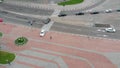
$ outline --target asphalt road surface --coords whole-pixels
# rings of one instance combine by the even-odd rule
[[[76,34],[85,35],[99,37],[109,38],[120,39],[120,30],[119,29],[115,29],[117,30],[116,33],[108,33],[103,31],[99,31],[97,30],[102,29],[104,28],[91,27],[93,26],[89,27],[91,26],[87,27],[83,26],[70,25],[66,24],[58,23],[55,22],[52,27],[51,30],[54,31],[58,31],[63,32]],[[16,17],[14,14],[12,15],[8,13],[7,13],[0,12],[1,13],[0,16],[0,17],[4,18],[4,21],[7,22],[18,24],[27,25],[27,26],[40,28],[44,25],[42,21],[40,19],[38,22],[37,19],[30,17],[32,18],[28,17],[20,16]],[[79,16],[76,18],[79,18],[83,20],[84,20],[85,17],[87,21],[88,20],[89,20],[89,16],[85,16],[87,17],[83,16],[83,17]],[[32,26],[27,22],[31,19],[37,20],[35,21],[37,22],[34,22]],[[96,17],[95,15],[95,17],[93,16],[90,17],[95,18],[95,20],[92,22],[94,22],[98,21],[97,19],[99,19],[99,16]],[[107,20],[108,20],[109,18],[111,23],[111,18],[113,17],[109,17]],[[105,20],[107,19],[102,18],[104,19],[101,18],[102,21]],[[114,23],[115,25],[117,24],[115,23]],[[112,18],[115,19],[117,18]],[[88,17],[88,19],[86,18]],[[100,22],[100,19],[99,21]]]
[[[117,12],[113,13],[106,13],[95,15],[89,15],[91,14],[80,16],[68,16],[68,18],[71,17],[69,18],[81,19],[82,21],[89,22],[94,24],[95,23],[105,23],[113,25],[116,29],[117,30],[116,33],[108,33],[104,31],[97,31],[104,28],[99,28],[90,26],[86,27],[88,26],[82,26],[70,25],[61,23],[57,23],[55,22],[52,27],[51,30],[54,31],[58,31],[70,33],[84,35],[86,35],[98,37],[102,37],[109,38],[120,39],[120,29],[119,25],[120,25],[119,23],[120,19],[119,20],[120,16],[120,13],[116,13]],[[37,19],[33,17],[28,17],[20,15],[13,14],[5,12],[0,11],[0,17],[5,19],[3,20],[6,22],[7,22],[20,24],[29,26],[34,27],[40,28],[44,25],[42,21],[44,20]],[[39,10],[37,9],[34,10],[34,8],[28,8],[16,6],[10,5],[9,6],[7,5],[1,4],[1,7],[9,10],[19,12],[17,11],[26,13],[31,14],[33,12],[34,15],[35,10]],[[50,14],[48,12],[50,11],[40,10],[40,15],[41,14],[45,15],[47,12],[48,14],[46,15],[49,15],[53,13],[52,12],[51,10]],[[30,20],[35,20],[35,22],[31,25],[27,22]],[[37,13],[35,14],[39,14],[39,12]],[[17,9],[20,8],[22,9]],[[31,10],[33,11],[30,11]]]
[[[51,29],[51,30],[56,31],[64,32],[69,33],[76,34],[85,35],[98,37],[111,38],[116,39],[120,39],[120,30],[118,30],[114,33],[108,33],[104,31],[106,30],[102,30],[105,28],[95,27],[91,27],[77,26],[71,25],[58,23],[54,23],[54,24]]]
[[[2,11],[0,11],[0,18],[3,18],[4,22],[12,23],[17,24],[26,25],[27,26],[31,26],[29,22],[30,21],[35,20],[35,21],[32,26],[35,27],[41,28],[43,25],[43,23],[44,19],[40,19],[29,17],[24,16],[20,15],[13,14]],[[35,25],[35,23],[36,23],[36,24]]]
[[[43,4],[48,4],[52,2],[57,3],[62,1],[64,0],[9,0],[12,1],[17,1],[28,2],[29,1],[30,2]]]
[[[14,5],[3,3],[1,5],[0,3],[0,8],[5,9],[11,11],[22,13],[32,14],[37,15],[42,15],[47,16],[52,14],[53,12],[53,10],[49,10],[45,9],[47,10],[41,9],[31,8],[18,6],[16,5]]]

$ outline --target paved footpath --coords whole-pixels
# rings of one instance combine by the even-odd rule
[[[5,68],[18,68],[17,66],[21,67],[22,68],[117,68],[117,65],[116,65],[105,56],[104,57],[104,53],[119,52],[120,52],[120,46],[119,48],[120,41],[118,40],[113,40],[98,38],[83,36],[71,34],[58,32],[50,31],[52,32],[47,32],[47,33],[44,37],[40,37],[39,35],[40,29],[34,28],[30,28],[26,26],[17,25],[9,24],[5,23],[7,24],[0,24],[0,32],[3,32],[4,35],[2,39],[2,44],[7,47],[7,51],[13,52],[16,54],[16,58],[12,64],[10,65],[2,65],[0,68],[2,67]],[[23,36],[28,38],[28,43],[23,46],[17,46],[14,44],[14,40],[18,37],[21,37],[19,36]],[[8,49],[9,47],[9,51]],[[50,38],[51,37],[53,38]],[[5,48],[4,49],[5,51]]]

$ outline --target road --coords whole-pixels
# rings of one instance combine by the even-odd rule
[[[120,34],[119,36],[120,30],[116,30],[118,31],[115,33],[108,33],[100,31],[96,31],[100,28],[94,27],[90,27],[78,26],[65,24],[59,23],[54,23],[51,29],[53,32],[54,30],[57,31],[66,32],[76,34],[86,35],[98,37],[113,38],[120,39]],[[12,17],[7,16],[0,14],[2,15],[0,15],[3,19],[4,17],[6,22],[12,21],[10,22],[14,23],[18,22],[16,23],[21,24],[25,25],[30,26],[30,24],[26,22],[28,22],[28,20],[27,19],[23,19]],[[45,24],[41,23],[43,22],[37,21],[34,23],[33,23],[32,27],[35,27],[40,28]]]
[[[94,24],[95,23],[105,23],[113,25],[116,28],[117,32],[115,33],[108,33],[100,31],[97,30],[101,29],[103,28],[99,28],[90,26],[86,27],[87,26],[71,25],[65,24],[60,22],[56,23],[56,22],[54,23],[51,29],[53,31],[58,31],[71,33],[76,34],[86,35],[98,37],[112,38],[116,39],[120,39],[119,32],[120,34],[120,29],[119,25],[120,25],[119,23],[120,19],[119,20],[120,16],[120,13],[116,13],[117,12],[113,13],[106,14],[102,13],[104,14],[95,15],[91,15],[89,14],[81,16],[69,16],[67,17],[68,19],[73,18],[77,19],[75,20],[79,19],[86,22]],[[37,21],[33,23],[32,27],[42,28],[43,24],[44,25],[42,21],[44,20],[40,19],[42,20],[33,17],[25,16],[14,14],[3,12],[0,11],[1,15],[0,13],[0,17],[1,17],[5,19],[4,21],[7,22],[11,22],[25,25],[30,26],[30,24],[26,22],[28,22],[30,20],[34,20]],[[3,4],[5,3],[1,4],[0,5],[3,5],[0,7],[6,9],[16,12],[31,14],[31,13],[37,15],[37,14],[48,15],[48,16],[52,14],[53,10],[52,12],[51,10],[47,11],[39,9],[40,11],[37,13],[38,12],[34,13],[34,12],[39,10],[34,8],[29,8],[17,6],[12,5],[8,4]],[[106,4],[106,1],[105,2]],[[18,9],[19,8],[21,9]],[[31,10],[33,11],[30,11]]]
[[[120,39],[120,34],[119,36],[120,31],[118,28],[116,33],[108,33],[100,31],[98,31],[99,28],[94,27],[90,27],[78,26],[65,24],[59,23],[54,23],[51,29],[53,32],[54,30],[57,31],[66,32],[75,34],[86,35],[98,37],[112,38],[116,39]],[[5,22],[11,22],[15,23],[18,22],[16,23],[25,25],[30,26],[30,24],[26,22],[29,22],[27,21],[34,18],[20,16],[12,15],[8,13],[6,14],[2,12],[1,12],[0,16],[3,18],[5,18]],[[44,25],[42,21],[37,19],[34,19],[35,20],[37,21],[34,23],[33,23],[32,27],[42,28],[43,24]],[[99,21],[98,20],[98,18],[100,23],[100,18],[99,20],[100,15],[99,17],[97,16],[99,18],[94,17],[96,16],[91,16],[94,21],[93,22]],[[77,18],[81,18],[81,20],[85,20],[84,19],[85,16],[81,17],[75,17]],[[101,22],[103,20],[107,20],[103,18],[102,20],[101,18]],[[88,15],[88,18],[86,17],[87,20],[89,20],[89,17]],[[115,24],[119,29],[119,26]],[[112,24],[111,20],[110,21]],[[88,21],[88,23],[89,22],[91,21]],[[115,17],[114,19],[116,19]],[[118,22],[117,24],[119,24]]]
[[[51,30],[56,31],[58,31],[68,33],[81,35],[85,35],[97,37],[111,38],[114,39],[120,39],[120,30],[117,30],[116,33],[108,33],[104,31],[100,30],[102,31],[97,31],[100,29],[104,29],[102,28],[94,27],[90,27],[78,26],[70,25],[58,23],[54,23],[51,29]]]
[[[35,8],[24,7],[16,5],[9,4],[3,3],[1,5],[0,3],[0,8],[7,9],[7,10],[21,13],[24,13],[36,15],[42,15],[47,16],[52,14],[53,12],[53,10],[49,10],[45,9],[47,10]]]

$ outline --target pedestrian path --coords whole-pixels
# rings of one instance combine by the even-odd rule
[[[52,17],[56,17],[60,14],[61,10],[57,9],[56,8],[51,16]]]
[[[41,30],[45,30],[45,32],[50,30],[50,29],[54,23],[54,21],[50,21],[49,23],[44,25],[41,29]],[[55,9],[51,16],[49,17],[56,17],[60,14],[61,10]]]
[[[55,22],[51,21],[49,23],[44,25],[41,29],[42,30],[49,31],[52,26],[54,23]]]
[[[33,67],[22,64],[16,63],[6,66],[8,68],[33,68]]]
[[[5,33],[3,39],[3,41],[6,41],[6,46],[9,47],[17,53],[16,56],[17,56],[13,65],[15,64],[16,65],[12,67],[15,68],[19,68],[15,66],[19,65],[21,68],[27,67],[25,68],[117,68],[115,64],[111,63],[111,61],[101,54],[97,53],[100,52],[119,52],[120,50],[119,43],[120,43],[119,41],[115,41],[111,40],[94,38],[93,37],[89,38],[82,36],[68,34],[56,32],[49,32],[46,34],[48,35],[43,38],[39,37],[38,32],[39,34],[39,29],[33,29],[32,33],[31,30],[27,28],[22,26],[16,25],[17,26],[12,26],[13,28],[9,33]],[[14,39],[21,35],[27,37],[29,40],[27,44],[24,45],[26,46],[20,46],[22,47],[15,46],[14,41]],[[4,28],[2,26],[7,29],[5,29],[2,31],[4,32],[8,29],[12,28],[9,26],[7,26],[12,24],[7,24],[5,25],[0,25],[0,30],[2,30]],[[49,40],[50,35],[52,35],[53,39]],[[11,66],[7,67],[9,68]],[[4,39],[5,38],[7,39]],[[113,46],[114,45],[116,46]]]
[[[35,59],[26,57],[24,56],[18,56],[17,59],[22,62],[24,62],[38,66],[46,68],[58,68],[56,64],[48,62],[47,62],[40,60]],[[26,60],[27,60],[27,61],[26,62]]]
[[[44,25],[41,29],[42,31],[42,29],[46,31],[49,31],[52,26],[54,23],[55,22],[51,21],[49,23]],[[55,9],[53,13],[50,17],[56,17],[60,14],[61,10]]]

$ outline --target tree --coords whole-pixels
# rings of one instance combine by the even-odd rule
[[[1,3],[5,0],[0,0],[0,4]]]

